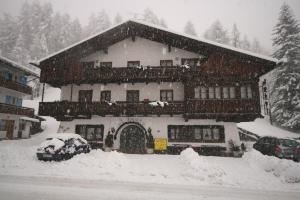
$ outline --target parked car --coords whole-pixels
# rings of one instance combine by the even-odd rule
[[[80,135],[71,133],[57,133],[59,134],[54,134],[46,138],[46,141],[43,142],[37,150],[36,154],[38,159],[47,161],[48,160],[53,160],[58,161],[72,158],[74,155],[82,153],[89,153],[91,148],[90,146],[85,139],[83,139]]]
[[[266,137],[261,137],[253,146],[253,148],[259,151],[263,154],[273,156],[275,156],[279,158],[290,159],[297,161],[299,161],[300,159],[300,143],[293,139],[287,138]]]

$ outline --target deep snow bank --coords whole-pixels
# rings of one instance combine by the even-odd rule
[[[221,167],[222,166],[217,166],[213,163],[209,162],[209,157],[199,156],[192,148],[188,148],[181,152],[180,157],[182,161],[182,163],[185,167],[184,172],[183,170],[182,175],[193,179],[197,179],[203,181],[208,181],[209,183],[222,184],[223,182],[222,178],[225,174],[226,175],[224,171]]]
[[[263,155],[259,152],[253,149],[252,151],[246,153],[243,157],[243,159],[247,161],[249,165],[254,166],[260,168],[265,171],[271,173],[275,176],[279,178],[283,181],[289,183],[300,183],[300,164],[290,160],[280,159],[277,158],[273,156],[269,156]]]

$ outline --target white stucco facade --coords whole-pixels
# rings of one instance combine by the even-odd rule
[[[147,83],[149,84],[141,83],[137,83],[131,84],[133,83],[111,84],[95,84],[91,85],[89,84],[73,85],[72,98],[71,95],[71,85],[63,86],[61,88],[61,100],[65,100],[70,101],[77,102],[79,98],[78,95],[80,90],[93,90],[93,94],[92,101],[96,102],[100,101],[100,97],[101,91],[105,91],[107,90],[111,91],[111,101],[126,101],[126,90],[139,90],[139,100],[142,101],[147,98],[150,101],[156,101],[160,100],[160,90],[173,90],[173,97],[174,101],[184,101],[184,87],[182,83],[178,82],[164,82],[162,83]]]
[[[112,67],[127,67],[127,61],[140,61],[140,64],[144,66],[160,66],[160,60],[173,60],[173,66],[181,65],[181,58],[199,58],[199,54],[187,51],[173,47],[171,47],[171,51],[169,52],[168,46],[163,44],[145,39],[144,38],[136,37],[134,42],[130,37],[122,41],[108,47],[107,55],[104,51],[98,51],[82,59],[82,61],[88,62],[89,61],[94,61],[98,60],[100,62],[112,62]]]

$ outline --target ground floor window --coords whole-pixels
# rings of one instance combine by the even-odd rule
[[[0,131],[5,131],[6,129],[5,130],[6,124],[6,120],[1,120],[0,118]]]
[[[221,142],[219,143],[225,142],[224,126],[220,125],[169,125],[168,128],[168,138],[169,142],[208,142],[206,143],[213,142]]]
[[[89,141],[99,141],[99,140],[103,141],[104,130],[104,126],[102,125],[76,125],[76,134],[78,134],[82,136],[85,139]]]

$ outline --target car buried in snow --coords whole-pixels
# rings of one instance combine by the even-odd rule
[[[289,138],[282,138],[270,137],[266,136],[259,139],[253,146],[253,148],[259,151],[263,154],[266,155],[275,156],[279,158],[288,159],[290,159],[299,162],[300,160],[300,143],[293,139]]]
[[[91,149],[90,145],[88,144],[86,140],[81,137],[80,135],[72,133],[59,133],[51,135],[45,139],[47,140],[43,142],[37,150],[36,154],[38,159],[39,160],[50,161],[54,160],[55,161],[59,161],[69,159],[73,157],[74,155],[82,153],[89,153]]]

